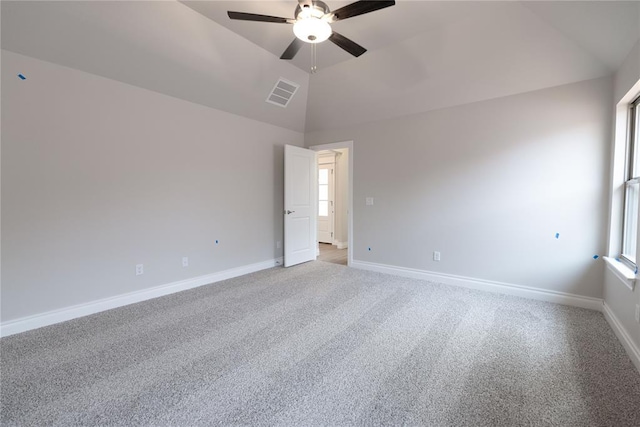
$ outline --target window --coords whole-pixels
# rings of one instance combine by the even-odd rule
[[[325,217],[329,215],[329,169],[319,169],[319,177],[318,181],[319,185],[319,208],[318,215]]]
[[[624,211],[622,245],[621,258],[635,269],[636,267],[636,255],[638,228],[638,214],[640,195],[640,97],[631,103],[629,114],[629,125],[626,154],[626,165]]]

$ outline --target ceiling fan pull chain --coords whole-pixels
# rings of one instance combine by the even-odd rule
[[[314,74],[316,73],[317,69],[317,48],[316,44],[312,44],[311,49],[312,47],[312,58],[311,73]]]

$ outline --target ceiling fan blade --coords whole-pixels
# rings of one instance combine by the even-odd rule
[[[338,46],[354,56],[358,57],[365,53],[367,50],[363,47],[359,45],[351,40],[338,33],[334,31],[329,38],[329,40]]]
[[[289,60],[293,58],[298,52],[304,44],[304,42],[296,37],[283,53],[280,58],[281,59]]]
[[[334,11],[330,13],[330,21],[334,22],[371,12],[395,5],[395,0],[385,1],[368,1],[364,0],[362,1],[357,1]]]
[[[228,15],[230,19],[238,20],[251,21],[261,22],[282,23],[292,23],[296,20],[286,18],[257,14],[248,13],[240,12],[228,11]]]

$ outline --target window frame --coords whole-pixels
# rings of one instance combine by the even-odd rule
[[[628,213],[629,209],[633,209],[629,205],[628,188],[632,185],[640,185],[640,165],[638,165],[640,152],[640,113],[640,94],[629,103],[628,113],[625,155],[625,174],[623,186],[624,192],[623,212],[620,254],[620,260],[634,271],[637,271],[637,253],[635,253],[635,262],[627,256],[628,251],[625,251],[627,245]],[[637,252],[637,240],[638,216],[637,214],[635,219],[636,235],[636,247],[633,252]],[[636,214],[640,208],[640,206],[636,206]],[[640,199],[635,202],[640,204]]]

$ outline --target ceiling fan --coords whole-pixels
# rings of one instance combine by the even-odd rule
[[[396,1],[357,1],[332,12],[324,2],[317,0],[299,0],[295,10],[293,19],[241,12],[228,11],[229,18],[236,20],[254,21],[287,24],[293,24],[293,31],[296,37],[279,58],[287,60],[293,59],[305,42],[315,44],[328,40],[332,42],[349,53],[357,57],[365,53],[366,49],[344,36],[332,30],[331,23],[378,10],[394,5]]]

